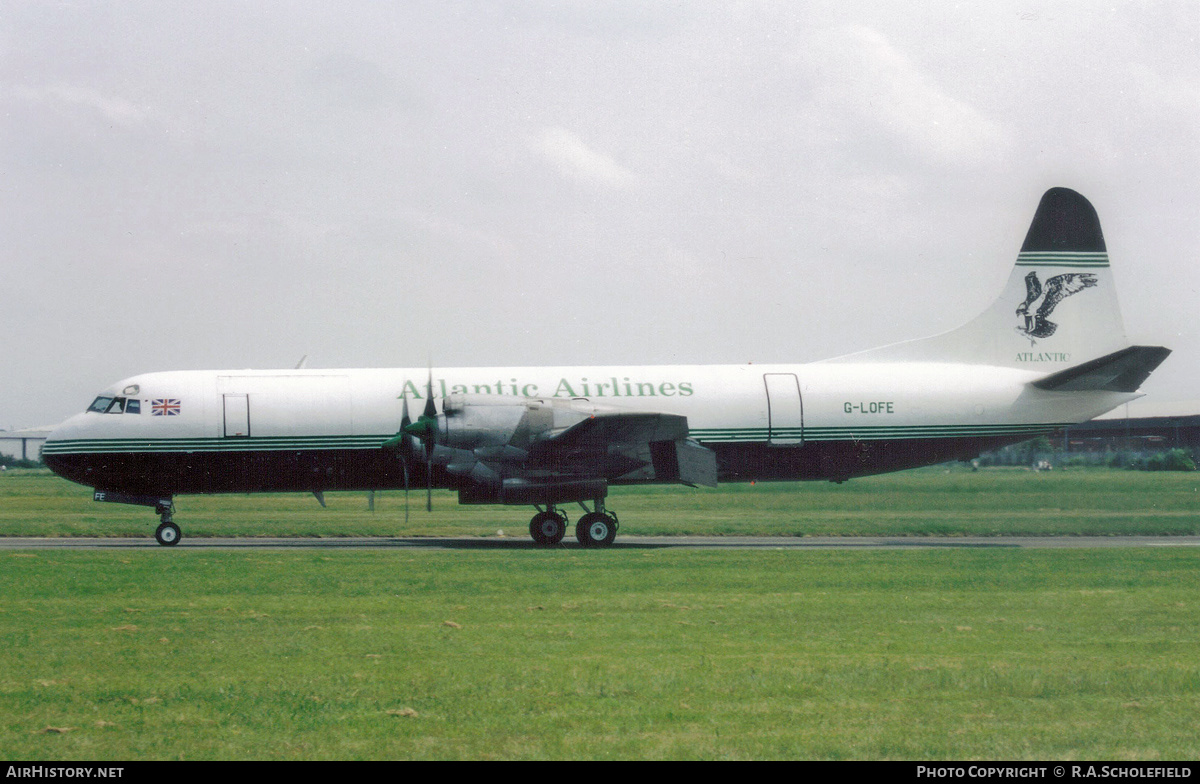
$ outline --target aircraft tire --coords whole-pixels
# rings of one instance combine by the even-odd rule
[[[583,516],[576,524],[576,537],[582,547],[606,547],[611,545],[615,539],[617,531],[617,522],[614,516],[599,512],[593,512]]]
[[[555,512],[545,511],[537,514],[532,518],[530,525],[530,534],[536,544],[544,546],[552,546],[561,542],[566,532],[566,516]]]
[[[177,544],[181,537],[181,532],[178,526],[172,522],[164,522],[159,525],[155,533],[155,539],[160,545],[167,546],[173,546]]]

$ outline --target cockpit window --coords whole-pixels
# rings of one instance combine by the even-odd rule
[[[105,413],[113,401],[113,397],[98,396],[87,410],[89,412]]]
[[[140,401],[136,399],[127,399],[123,397],[116,397],[98,396],[86,411],[99,413],[118,414],[126,413],[135,414],[140,414]]]

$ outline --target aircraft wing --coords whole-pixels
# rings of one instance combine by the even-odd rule
[[[639,412],[607,412],[594,415],[541,442],[559,449],[584,451],[605,450],[611,445],[645,443],[683,439],[688,435],[687,417],[666,414]]]
[[[688,424],[685,416],[647,412],[598,412],[589,417],[536,443],[530,450],[531,457],[545,461],[567,459],[576,463],[594,460],[599,465],[624,458],[629,460],[629,466],[645,466],[653,471],[648,477],[694,485],[717,486],[717,466],[715,453],[688,438]]]

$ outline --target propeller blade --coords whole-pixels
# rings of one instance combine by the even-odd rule
[[[427,393],[423,416],[428,418],[432,418],[436,417],[436,411],[433,398],[432,383],[432,369],[430,365],[427,383]]]
[[[406,532],[409,521],[409,473],[407,460],[403,460],[402,462],[405,490],[405,520]]]
[[[427,500],[426,509],[427,513],[431,513],[432,509],[432,487],[432,449],[427,451],[427,473],[426,477],[427,481]]]
[[[409,411],[406,392],[402,392],[400,398],[403,402],[400,429],[393,437],[385,441],[382,446],[386,448],[399,448],[403,458],[413,454],[413,443],[411,437],[419,434],[411,431],[413,424]]]
[[[432,511],[432,475],[433,453],[437,438],[437,414],[433,396],[432,377],[432,363],[430,360],[427,382],[427,394],[423,414],[406,431],[418,436],[421,440],[424,448],[426,460],[426,472],[427,498],[426,509],[427,513]]]

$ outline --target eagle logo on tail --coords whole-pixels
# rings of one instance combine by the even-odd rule
[[[1058,326],[1056,323],[1049,321],[1049,317],[1060,302],[1067,297],[1094,286],[1098,283],[1096,275],[1085,273],[1065,273],[1048,278],[1043,286],[1034,270],[1025,277],[1027,293],[1026,300],[1016,309],[1016,315],[1022,317],[1022,322],[1016,329],[1031,339],[1048,337],[1054,334]]]

